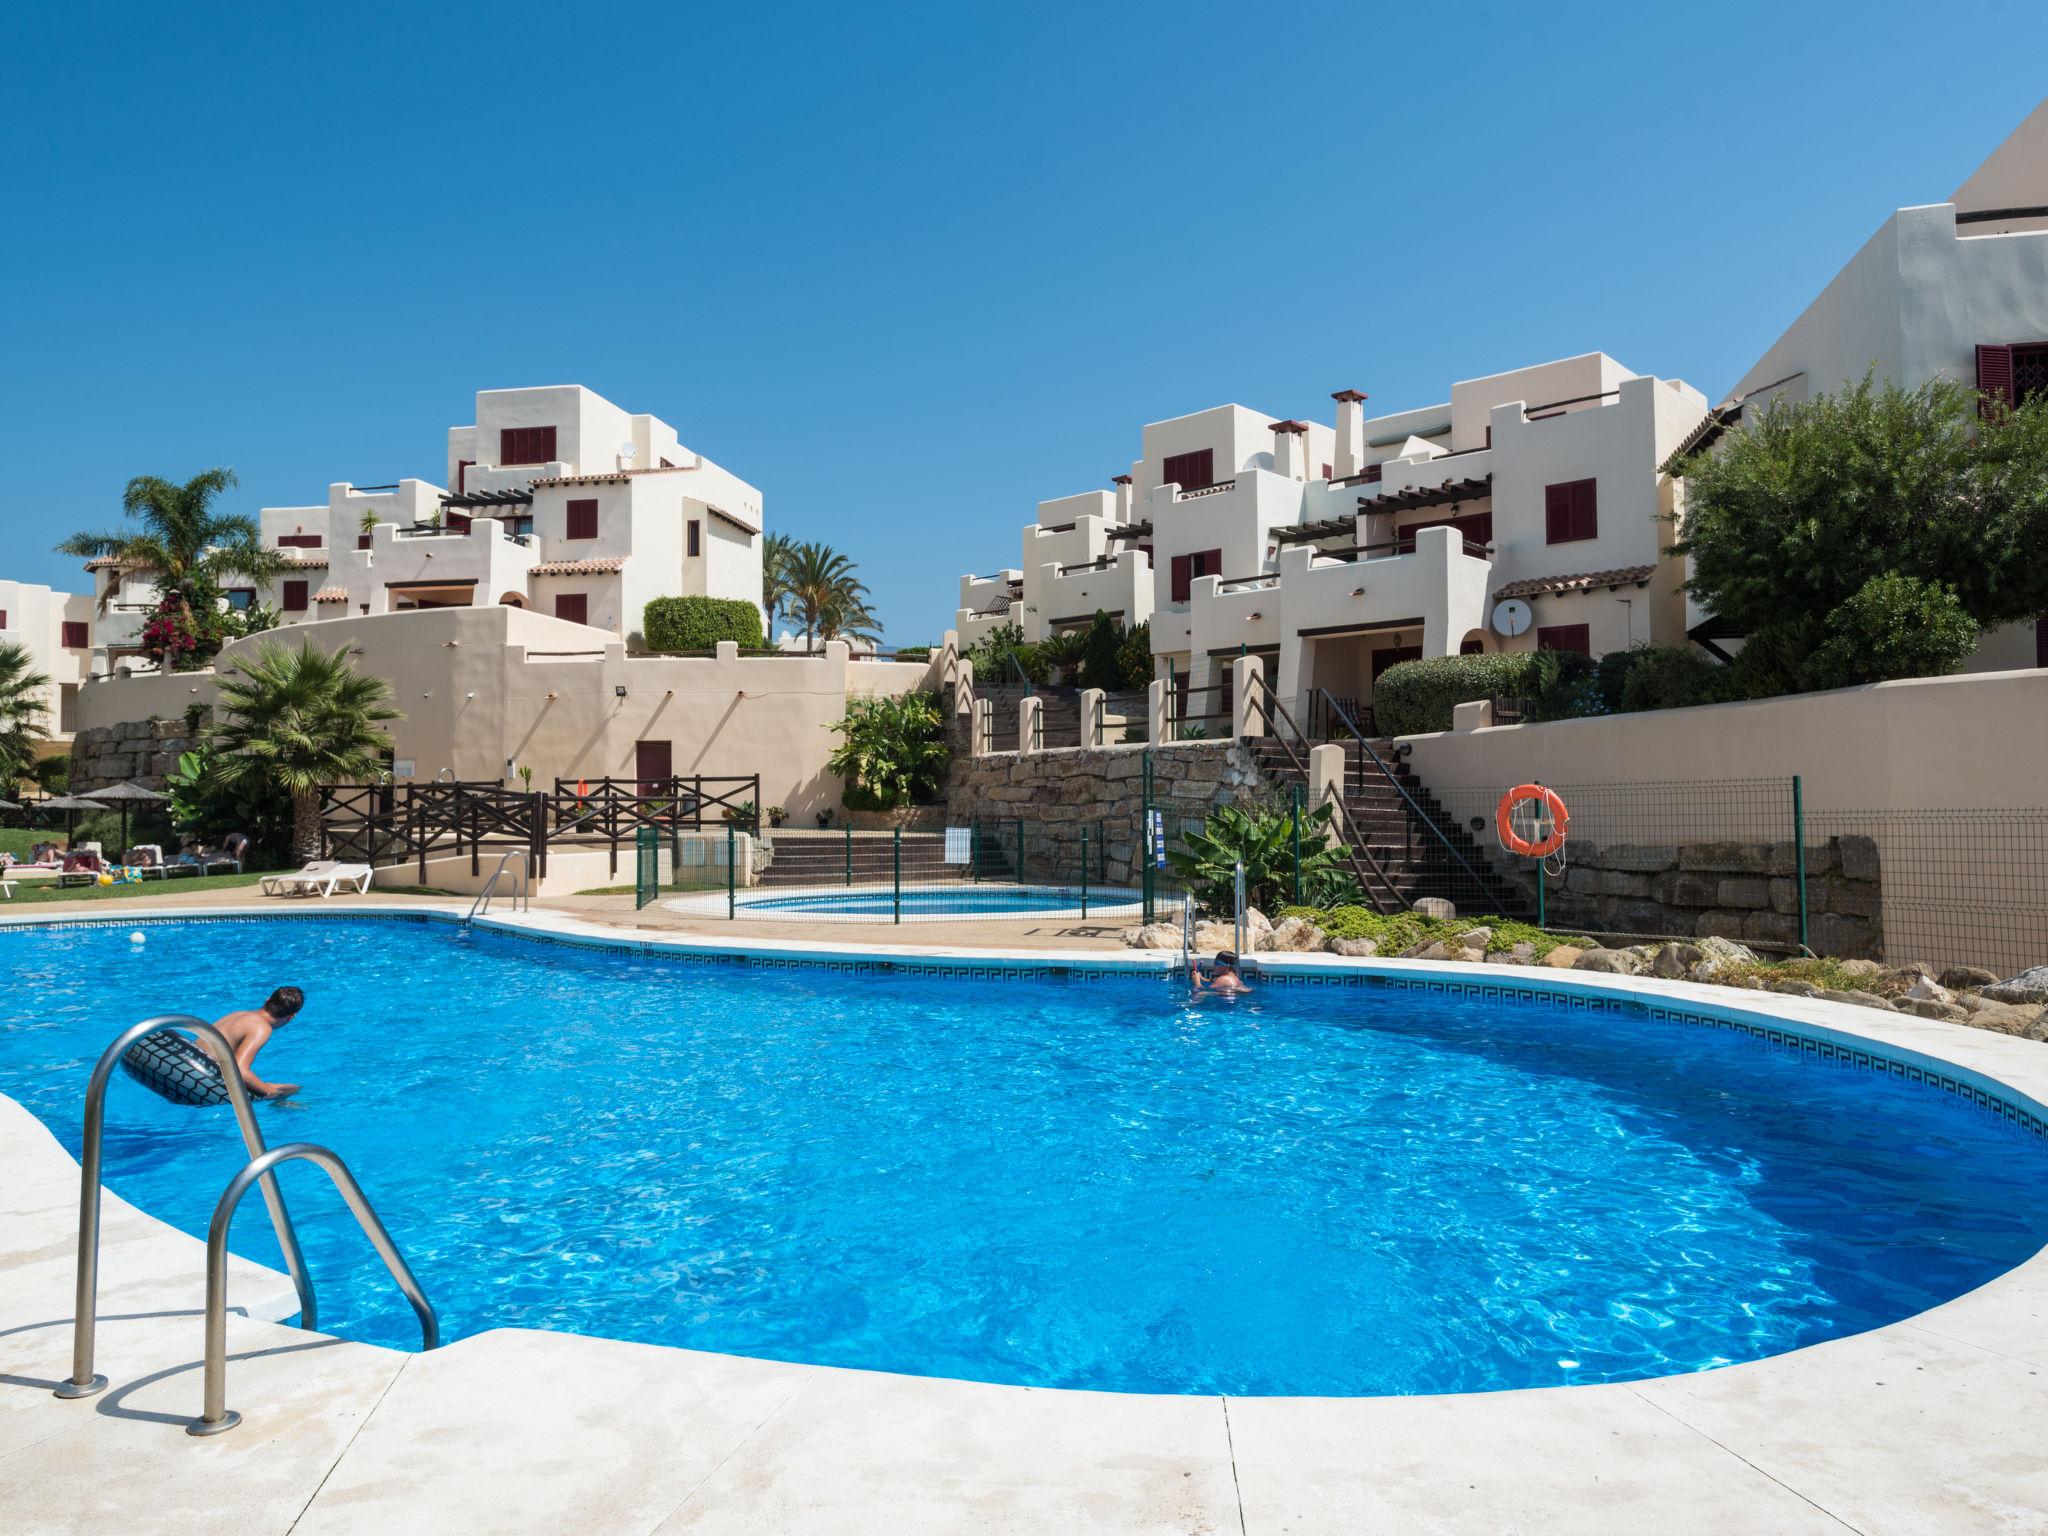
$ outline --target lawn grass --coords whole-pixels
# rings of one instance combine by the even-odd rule
[[[97,885],[58,888],[53,878],[18,881],[11,901],[0,901],[0,912],[22,905],[66,901],[93,901],[144,898],[175,892],[226,890],[253,886],[264,877],[261,871],[248,873],[176,878],[166,880],[152,879],[130,884],[107,886]]]

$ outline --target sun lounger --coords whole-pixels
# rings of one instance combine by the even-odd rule
[[[309,886],[316,888],[327,881],[338,866],[334,860],[320,860],[309,863],[297,872],[265,875],[259,884],[264,895],[275,895],[298,891]]]

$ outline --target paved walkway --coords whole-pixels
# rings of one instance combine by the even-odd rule
[[[62,1403],[48,1389],[68,1372],[77,1168],[45,1128],[10,1100],[0,1102],[0,1531],[295,1536],[325,1533],[1032,1532],[1297,1533],[2040,1532],[2048,1523],[2048,1257],[1910,1322],[1733,1369],[1635,1384],[1428,1398],[1232,1399],[1033,1390],[759,1361],[550,1333],[492,1330],[423,1355],[343,1343],[266,1322],[294,1305],[286,1278],[250,1264],[235,1267],[228,1399],[244,1424],[210,1440],[182,1433],[200,1398],[202,1245],[108,1198],[99,1365],[113,1385],[97,1399]],[[2048,1099],[2048,1046],[1898,1016],[1785,999],[1784,1014]],[[1698,997],[1674,984],[1602,978],[1584,985]]]

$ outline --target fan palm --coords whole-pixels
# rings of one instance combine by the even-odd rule
[[[29,770],[36,745],[46,735],[48,676],[36,670],[34,659],[26,648],[15,641],[0,642],[0,774],[10,786]]]
[[[790,550],[787,574],[789,603],[795,619],[804,626],[806,649],[815,649],[818,639],[839,636],[864,639],[876,621],[867,607],[868,590],[858,578],[852,560],[822,543],[804,542]]]
[[[294,650],[278,643],[263,644],[233,673],[222,675],[215,706],[221,722],[210,739],[214,774],[226,786],[266,784],[290,796],[292,807],[292,855],[302,862],[319,856],[321,785],[368,778],[378,771],[387,738],[379,726],[402,716],[389,703],[389,686],[383,679],[358,672],[339,650],[329,653],[308,640]]]
[[[763,540],[762,553],[762,604],[766,621],[768,642],[773,643],[777,624],[791,595],[790,570],[796,547],[795,541],[783,534],[767,534]]]
[[[245,515],[219,512],[215,504],[223,492],[239,484],[233,470],[216,467],[180,484],[149,475],[131,479],[123,495],[123,510],[136,526],[76,533],[55,547],[58,553],[86,559],[114,558],[126,569],[149,575],[164,594],[178,593],[194,601],[209,601],[224,578],[238,576],[259,584],[271,580],[290,567],[289,559],[276,550],[263,547],[258,522]],[[116,583],[102,597],[102,606],[111,599]]]

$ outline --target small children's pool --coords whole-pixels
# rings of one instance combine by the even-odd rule
[[[1136,918],[1142,910],[1142,893],[1120,888],[963,882],[933,886],[905,885],[899,893],[889,884],[869,884],[777,894],[772,887],[738,894],[734,909],[740,915],[767,916],[783,914],[852,920],[937,920],[1009,915],[1057,918]],[[706,898],[697,896],[673,904],[691,912],[703,908]],[[726,907],[723,893],[709,899],[722,914]]]
[[[778,1359],[1042,1386],[1184,1393],[1345,1395],[1454,1392],[1638,1379],[1743,1361],[1894,1322],[1982,1285],[2048,1241],[2048,1143],[1960,1096],[1633,1001],[1500,979],[1279,985],[1196,1007],[1168,976],[671,958],[368,917],[152,923],[0,930],[0,1084],[77,1153],[82,1092],[91,1063],[121,1027],[160,1011],[216,1016],[293,982],[309,1003],[262,1054],[263,1076],[305,1085],[297,1099],[257,1106],[269,1138],[331,1145],[350,1163],[441,1312],[444,1339],[501,1326],[539,1327]],[[240,1158],[231,1114],[166,1104],[117,1074],[108,1103],[107,1183],[152,1213],[198,1235]],[[280,1171],[321,1297],[323,1329],[408,1349],[414,1319],[324,1179],[297,1164]],[[279,1266],[261,1200],[247,1200],[232,1232],[236,1252]],[[103,1255],[103,1284],[121,1285],[117,1248]]]

